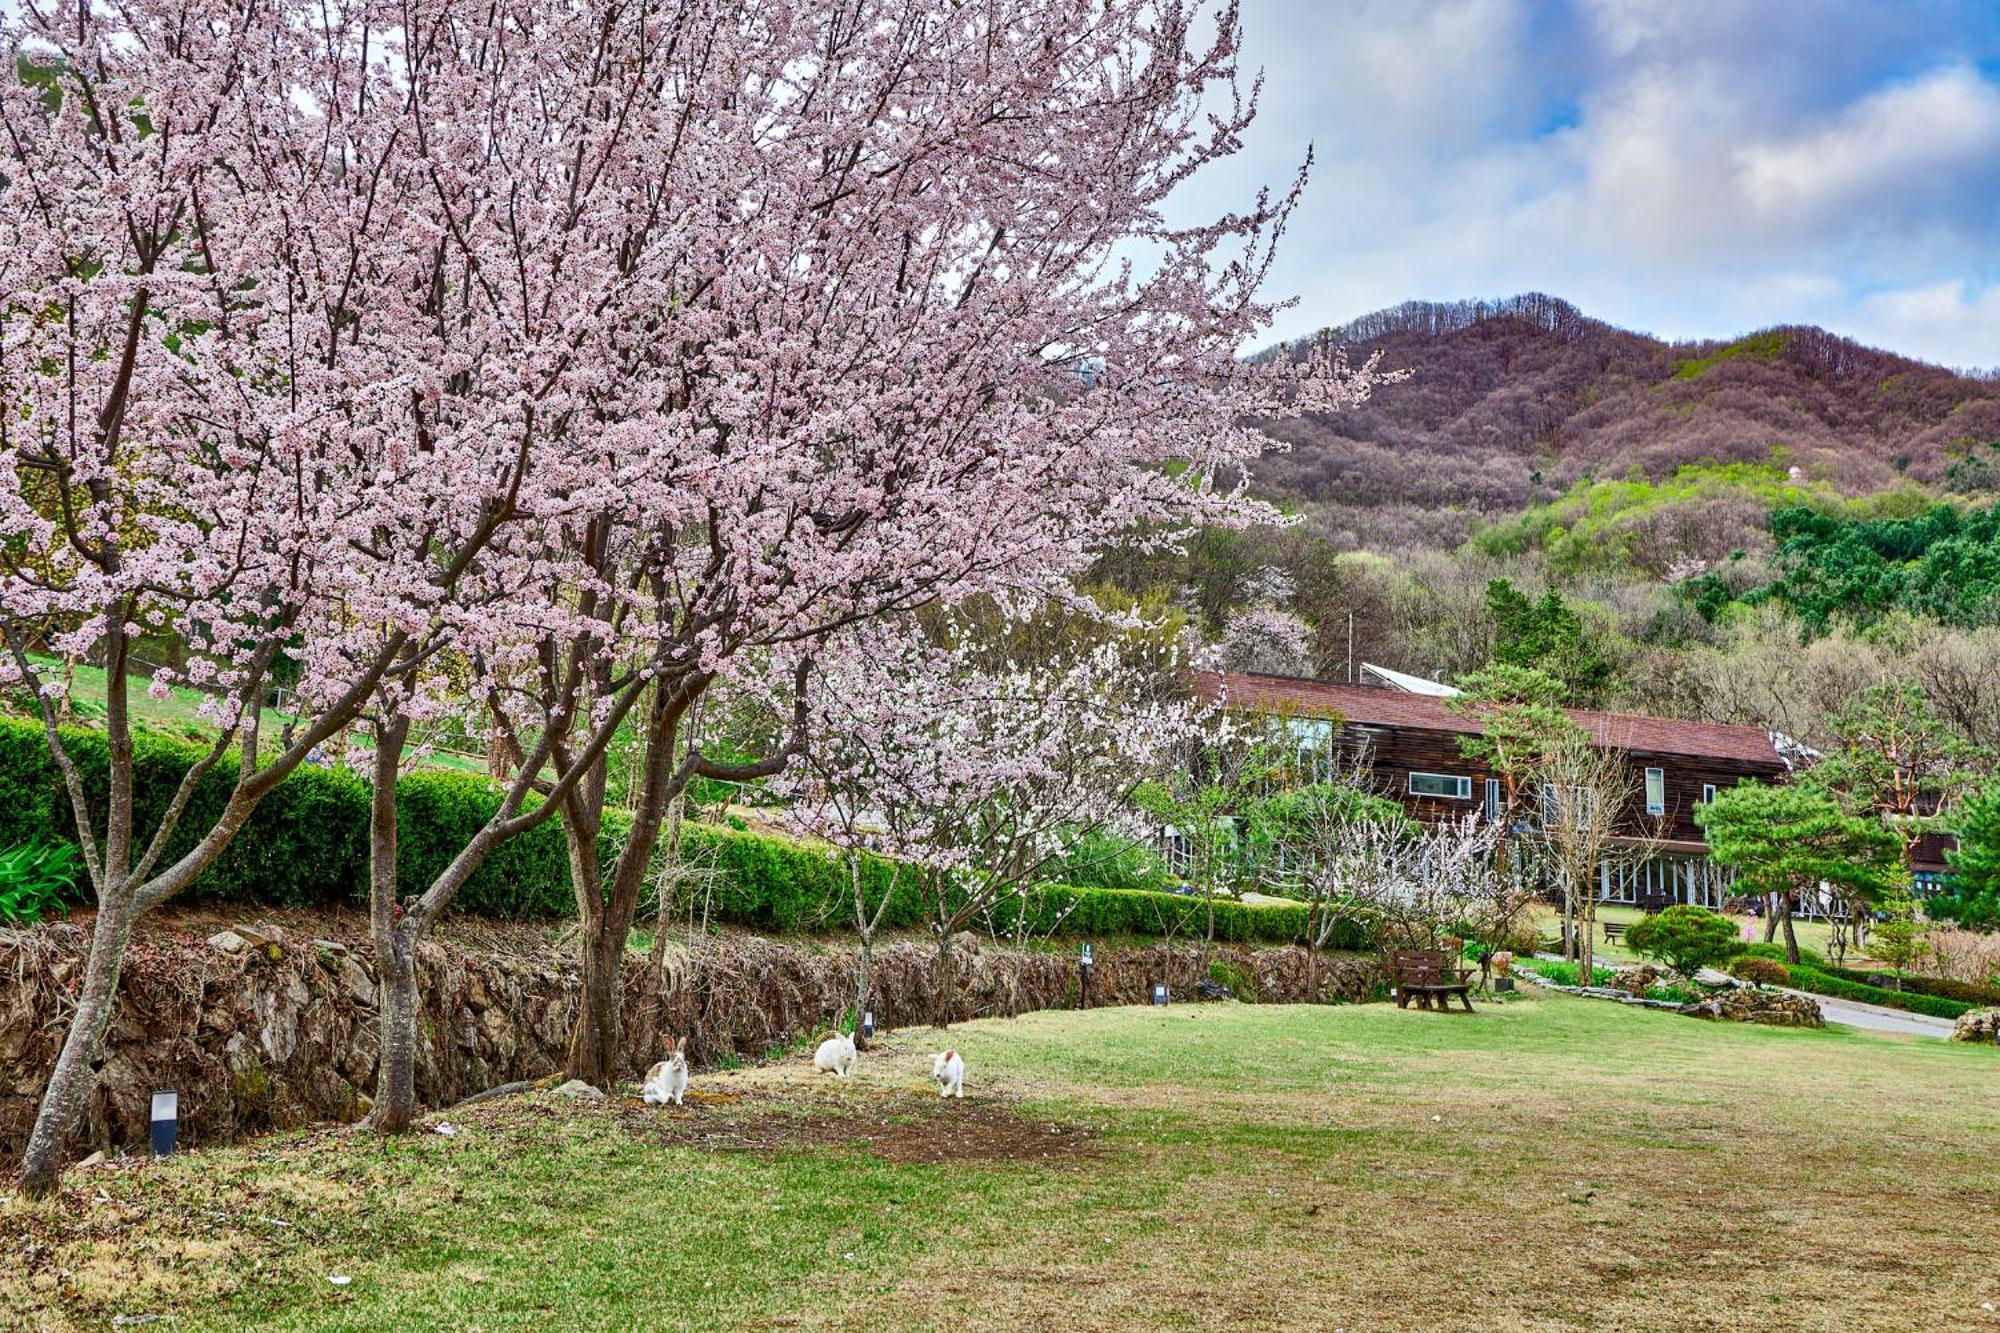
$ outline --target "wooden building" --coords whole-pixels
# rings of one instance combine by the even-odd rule
[[[1231,707],[1281,716],[1300,746],[1303,765],[1347,763],[1366,767],[1378,789],[1401,800],[1413,817],[1429,821],[1480,811],[1498,815],[1502,800],[1500,779],[1463,755],[1459,742],[1480,730],[1477,721],[1452,711],[1445,697],[1393,688],[1369,687],[1269,675],[1209,672],[1194,678],[1197,696]],[[1599,885],[1602,899],[1654,909],[1676,901],[1720,908],[1731,876],[1710,860],[1694,811],[1719,791],[1746,779],[1781,781],[1791,770],[1777,738],[1757,728],[1581,710],[1567,710],[1596,744],[1626,754],[1634,771],[1629,835],[1651,845],[1651,855],[1622,872],[1605,867]]]

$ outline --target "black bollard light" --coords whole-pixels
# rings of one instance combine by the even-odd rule
[[[875,1019],[872,1011],[867,1011],[862,1015],[861,1030],[864,1039],[872,1039],[875,1034]]]
[[[1169,987],[1163,983],[1156,983],[1153,989],[1153,1003],[1157,1006],[1167,1006],[1170,1002],[1170,994]]]
[[[153,1154],[157,1157],[171,1156],[176,1146],[178,1110],[178,1097],[176,1091],[165,1090],[154,1092],[151,1102],[151,1145]]]
[[[1094,960],[1092,943],[1084,942],[1081,947],[1079,966],[1080,978],[1079,1009],[1088,1009],[1088,992],[1091,970]]]

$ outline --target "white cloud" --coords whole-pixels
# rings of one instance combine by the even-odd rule
[[[1858,210],[1875,215],[1926,209],[1941,194],[1949,196],[1981,182],[1990,182],[2000,164],[2000,90],[1967,67],[1939,70],[1914,82],[1883,89],[1844,109],[1838,117],[1785,141],[1748,144],[1737,152],[1744,196],[1756,215],[1777,225],[1793,225],[1801,218],[1820,220]]]
[[[1816,322],[1951,364],[2000,362],[1991,297],[2000,279],[2000,86],[1977,62],[2000,55],[2000,7],[1989,0],[1535,0],[1246,0],[1247,65],[1267,67],[1267,119],[1252,131],[1249,154],[1223,176],[1224,193],[1251,180],[1282,180],[1312,139],[1319,161],[1270,287],[1302,298],[1276,332],[1289,336],[1404,299],[1497,296],[1529,288],[1554,292],[1611,321],[1676,337],[1723,336],[1779,322]]]
[[[1962,279],[1951,279],[1917,287],[1876,291],[1860,299],[1852,316],[1835,320],[1842,331],[1870,343],[1892,347],[1919,358],[1959,368],[2000,367],[2000,283],[1978,288]]]

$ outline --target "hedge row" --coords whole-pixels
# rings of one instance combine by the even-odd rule
[[[1899,985],[1886,988],[1895,993],[1913,993],[1967,1003],[1975,1007],[2000,1007],[2000,987],[1961,982],[1952,979],[1920,976],[1903,976]],[[1879,976],[1896,974],[1827,965],[1815,969],[1841,980],[1883,988],[1872,979]]]
[[[1869,974],[1831,964],[1815,951],[1802,949],[1800,964],[1788,964],[1794,988],[1818,994],[1884,1006],[1951,1020],[1976,1008],[1989,1007],[1991,1003],[1969,1002],[1965,999],[1909,989],[1895,990],[1870,984],[1865,979]],[[1759,943],[1745,947],[1742,954],[1784,961],[1784,950],[1780,945]],[[1941,983],[1934,979],[1924,979],[1926,986],[1957,986],[1961,983]],[[1907,979],[1904,985],[1913,986],[1918,979]],[[1989,988],[1964,987],[1972,992]]]
[[[361,905],[366,895],[368,792],[365,781],[345,770],[305,767],[293,774],[263,801],[242,832],[183,896],[189,900],[292,906]],[[705,825],[688,825],[683,832],[684,851],[697,863],[711,860],[717,873],[710,919],[772,932],[844,928],[853,920],[849,870],[843,858],[827,848]],[[422,890],[490,816],[500,796],[481,776],[427,769],[398,783],[399,879],[406,894]],[[1024,909],[1037,935],[1205,935],[1207,918],[1199,900],[1169,893],[1048,886],[1003,910],[1001,926],[1011,929]],[[553,918],[574,915],[563,830],[553,819],[497,848],[456,897],[456,910],[504,918]],[[0,717],[0,849],[33,840],[75,841],[71,810],[39,724]],[[135,817],[141,831],[153,827],[176,785],[202,750],[187,743],[142,733],[135,737]],[[1305,932],[1305,907],[1216,904],[1216,938],[1240,942],[1293,943]],[[222,807],[233,781],[233,769],[220,766],[202,780],[168,855],[186,850]],[[106,744],[102,733],[78,729],[64,734],[99,811],[106,795]],[[926,919],[914,876],[906,872],[897,876],[884,927],[918,927]],[[862,861],[871,896],[889,889],[895,866],[872,856]],[[1357,925],[1334,941],[1334,947],[1365,947],[1365,932]],[[624,820],[607,817],[607,842],[615,841]]]
[[[1794,988],[1817,994],[1867,1003],[1953,1020],[1979,1006],[1959,1001],[1904,991],[1894,991],[1830,975],[1802,965],[1790,967]]]

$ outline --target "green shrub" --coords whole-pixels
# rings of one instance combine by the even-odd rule
[[[1948,978],[1901,975],[1893,989],[1965,1002],[1981,1007],[2000,1007],[2000,987],[1964,982]]]
[[[1135,839],[1107,830],[1092,830],[1074,838],[1047,864],[1050,879],[1080,887],[1150,890],[1164,890],[1172,880],[1158,852]]]
[[[1224,959],[1218,958],[1211,962],[1209,969],[1209,979],[1228,990],[1233,998],[1241,1002],[1256,1003],[1261,997],[1254,979],[1246,970]]]
[[[60,912],[74,893],[81,865],[80,848],[74,843],[43,844],[30,842],[0,854],[0,919],[14,926],[32,925],[50,912]]]
[[[1889,990],[1831,975],[1803,965],[1791,967],[1792,985],[1801,990],[1834,998],[1840,998],[1889,1007],[1940,1018],[1952,1019],[1981,1006],[1940,997]]]
[[[302,767],[268,795],[233,842],[182,896],[189,901],[294,906],[362,905],[366,899],[368,784],[347,770]],[[712,859],[720,876],[710,919],[775,933],[848,928],[853,916],[846,861],[832,848],[708,825],[683,825],[682,850],[692,860]],[[1206,904],[1171,892],[1043,886],[996,909],[997,927],[1009,932],[1026,912],[1029,933],[1071,936],[1202,934],[1206,928]],[[502,796],[480,775],[422,769],[398,783],[398,879],[404,894],[421,892],[491,816]],[[498,846],[454,898],[454,911],[511,919],[559,918],[575,915],[564,832],[553,819]],[[68,802],[39,724],[0,717],[0,844],[71,841],[76,835]],[[202,748],[143,733],[135,738],[135,819],[143,839]],[[1214,904],[1217,940],[1286,944],[1304,938],[1306,906],[1252,906],[1225,901]],[[213,821],[234,782],[234,767],[224,763],[205,776],[170,844],[169,857],[187,849]],[[107,791],[104,735],[79,729],[64,735],[99,811]],[[919,928],[926,918],[915,875],[900,875],[883,927]],[[871,902],[888,889],[893,866],[881,858],[863,857],[862,871]],[[621,843],[628,819],[616,810],[607,812],[602,849],[607,859]],[[1330,942],[1331,948],[1370,948],[1367,928],[1349,921]]]
[[[1745,955],[1735,958],[1730,964],[1728,971],[1738,979],[1759,986],[1791,986],[1791,972],[1786,965],[1774,960],[1755,956]]]
[[[1574,962],[1537,959],[1525,960],[1516,963],[1517,968],[1531,971],[1545,980],[1559,985],[1576,986],[1580,984],[1581,964]],[[1608,966],[1592,965],[1593,986],[1609,986],[1616,970]]]
[[[1635,922],[1625,931],[1624,940],[1634,951],[1658,960],[1690,980],[1699,969],[1722,962],[1743,949],[1733,920],[1706,908],[1679,903]]]

